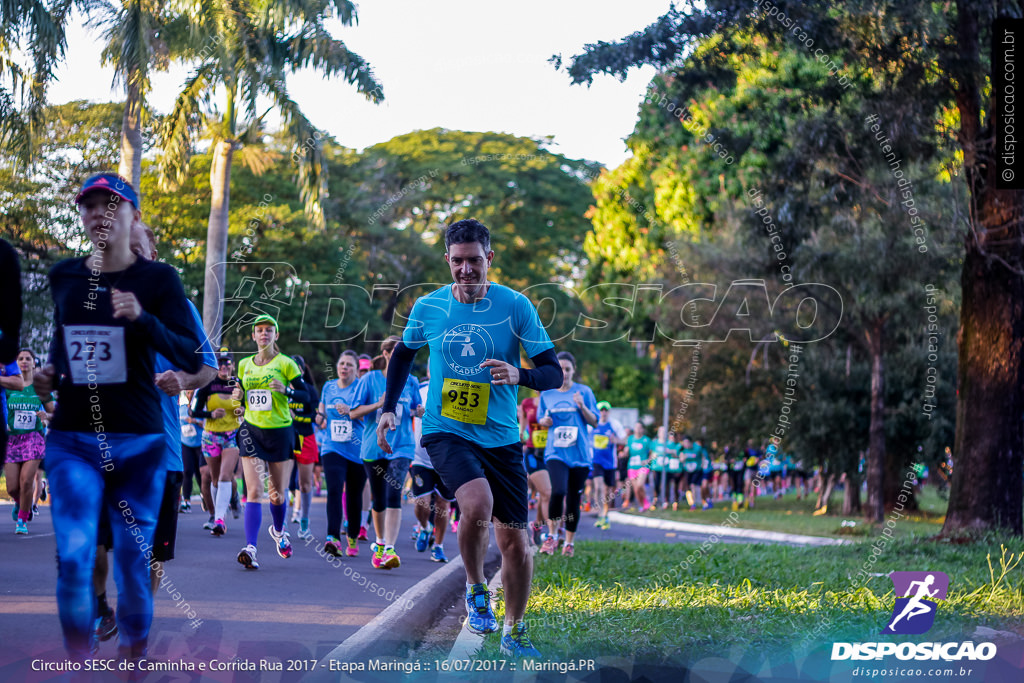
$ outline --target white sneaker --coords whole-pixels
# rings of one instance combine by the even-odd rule
[[[258,569],[259,565],[257,559],[257,550],[255,546],[250,544],[243,548],[238,555],[237,561],[248,569]]]

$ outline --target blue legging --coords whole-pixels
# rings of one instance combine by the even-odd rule
[[[106,506],[112,528],[114,576],[118,588],[117,621],[121,646],[137,651],[144,650],[153,615],[153,601],[149,578],[153,536],[165,481],[165,442],[162,434],[149,435],[53,431],[47,436],[45,466],[53,496],[51,510],[58,551],[57,601],[66,649],[73,660],[89,659],[96,604],[92,580],[101,506]]]

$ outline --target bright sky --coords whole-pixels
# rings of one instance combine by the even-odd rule
[[[639,102],[654,71],[650,66],[633,72],[624,83],[610,76],[599,76],[591,87],[571,86],[565,72],[557,72],[546,60],[557,52],[567,58],[580,52],[585,43],[616,40],[646,26],[667,11],[670,0],[638,0],[614,5],[575,0],[522,0],[514,4],[459,0],[387,0],[359,3],[359,25],[347,28],[331,21],[333,34],[371,64],[387,98],[382,105],[372,105],[340,81],[326,81],[314,73],[302,73],[289,78],[290,92],[316,126],[328,131],[343,146],[361,149],[413,130],[438,127],[474,131],[499,131],[527,137],[555,136],[551,149],[572,158],[587,158],[615,168],[629,155],[622,140],[633,131]],[[109,89],[113,71],[98,68],[101,45],[100,33],[75,27],[69,33],[68,58],[49,94],[55,104],[78,99],[107,102],[124,96]],[[155,77],[151,103],[157,111],[168,113],[187,71],[179,68]]]

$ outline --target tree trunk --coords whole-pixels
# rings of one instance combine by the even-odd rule
[[[963,58],[959,65],[965,73],[955,75],[960,87],[955,96],[961,120],[959,141],[964,151],[964,171],[971,194],[970,221],[961,279],[962,298],[958,348],[958,386],[952,481],[949,504],[942,534],[948,536],[964,531],[1003,528],[1020,537],[1024,531],[1022,512],[1024,452],[1024,371],[1024,278],[1020,274],[1024,266],[1020,244],[1021,221],[1024,216],[1024,191],[995,190],[999,169],[993,149],[995,135],[990,122],[982,127],[980,86],[976,77],[962,77],[983,72],[980,61],[978,6],[958,0],[957,38]]]
[[[969,238],[962,276],[962,302],[959,338],[959,364],[956,433],[954,445],[952,486],[943,535],[952,535],[961,530],[983,530],[1004,527],[1019,536],[1022,532],[1022,443],[1024,439],[1022,417],[1022,337],[1024,333],[1024,285],[1020,276],[1012,273],[1004,266],[981,254]]]
[[[206,267],[203,308],[203,321],[212,344],[216,347],[220,345],[222,332],[224,288],[225,287],[230,187],[230,173],[234,147],[230,141],[219,140],[214,147],[210,173],[211,187],[211,205],[208,226],[206,257]]]
[[[140,88],[136,85],[130,85],[127,89],[127,96],[123,116],[119,168],[118,173],[123,177],[130,180],[133,187],[141,194],[141,188],[142,132],[141,128],[142,106],[142,96]]]
[[[856,470],[846,471],[846,483],[844,491],[844,496],[842,508],[842,515],[847,516],[851,516],[860,513],[862,510],[860,495],[860,480],[857,474]]]
[[[912,466],[903,464],[896,458],[888,458],[885,463],[884,507],[886,511],[890,511],[898,504],[902,504],[904,509],[914,511],[920,509],[913,487],[906,487],[905,483]],[[903,500],[898,500],[902,494]]]
[[[867,504],[864,511],[866,520],[870,522],[882,522],[884,517],[885,452],[884,411],[884,371],[883,346],[884,322],[875,322],[865,332],[872,362],[871,381],[871,407],[866,479],[867,483]]]

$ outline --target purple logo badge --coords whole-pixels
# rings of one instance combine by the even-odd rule
[[[897,597],[890,621],[882,632],[884,634],[916,635],[925,633],[932,627],[938,605],[933,600],[946,600],[950,578],[943,572],[932,572],[893,572],[889,575],[894,585],[894,593]]]

